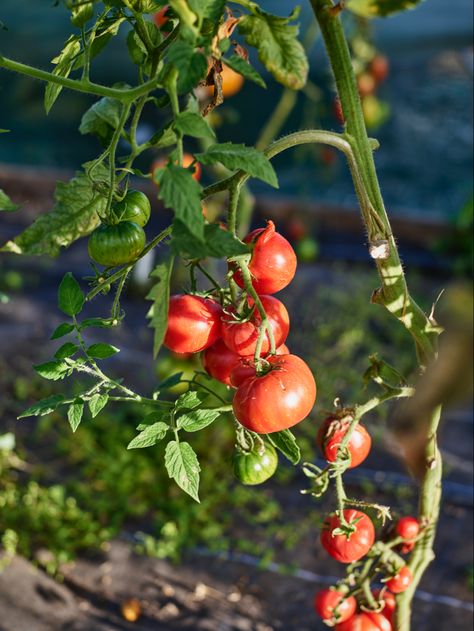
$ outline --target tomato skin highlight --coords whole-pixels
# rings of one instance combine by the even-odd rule
[[[263,483],[272,477],[276,470],[278,465],[278,456],[276,451],[271,444],[265,442],[265,449],[263,453],[259,453],[254,450],[248,453],[236,450],[233,456],[233,469],[235,477],[242,483],[246,485],[258,485]]]
[[[320,537],[322,545],[331,557],[342,563],[351,563],[357,561],[367,554],[374,543],[375,539],[375,528],[370,518],[363,512],[352,509],[344,509],[344,517],[349,524],[356,522],[355,526],[356,530],[348,537],[344,534],[338,534],[333,536],[332,532],[341,526],[341,522],[339,516],[335,513],[329,515],[326,519],[323,526]]]
[[[399,519],[396,525],[395,530],[396,534],[402,537],[407,540],[415,539],[418,535],[420,531],[420,526],[419,521],[415,518],[410,516],[406,516]]]
[[[254,230],[244,238],[244,243],[253,244],[252,258],[249,265],[249,269],[252,276],[252,284],[257,294],[274,294],[288,285],[295,275],[297,264],[297,257],[290,243],[280,234],[276,232],[274,222],[269,220],[266,227]],[[240,287],[245,287],[240,270],[236,270],[233,277]]]
[[[102,224],[92,232],[89,238],[88,245],[88,251],[91,259],[100,264],[109,267],[128,263],[136,259],[145,247],[146,241],[146,237],[142,228],[138,225],[130,221],[123,221],[114,225]]]
[[[392,593],[397,594],[405,592],[408,588],[412,582],[413,578],[412,572],[408,566],[405,566],[401,568],[396,576],[387,581],[386,586]]]
[[[353,595],[345,599],[343,594],[336,589],[325,589],[316,593],[314,600],[314,607],[317,614],[325,621],[332,621],[343,622],[349,619],[356,613],[357,603]]]
[[[256,307],[250,321],[239,323],[231,320],[229,316],[224,316],[222,324],[222,335],[226,346],[236,353],[243,356],[249,356],[254,354],[257,344],[259,331],[258,330],[261,323],[261,317]],[[282,302],[272,296],[259,296],[264,308],[274,335],[276,347],[282,346],[288,336],[290,323],[288,312]],[[270,352],[271,348],[268,332],[265,332],[261,353],[263,356]]]
[[[140,191],[134,190],[129,190],[123,199],[114,206],[113,211],[119,222],[126,221],[131,221],[142,227],[143,227],[147,224],[150,217],[151,207],[148,197]]]
[[[220,305],[216,301],[198,296],[179,294],[170,297],[168,317],[168,326],[163,344],[170,350],[176,353],[196,353],[212,345],[221,336],[221,320],[222,310]]]
[[[328,417],[324,422],[318,433],[317,441],[321,448],[327,461],[332,462],[337,460],[339,446],[349,428],[349,421],[343,419],[339,420],[334,417]],[[356,426],[349,440],[347,447],[351,457],[351,462],[349,468],[353,468],[359,465],[366,459],[370,452],[372,441],[370,436],[366,429],[359,423]]]
[[[309,368],[301,358],[291,355],[270,356],[267,360],[270,366],[270,371],[261,376],[255,375],[244,380],[238,387],[233,400],[233,408],[235,416],[244,427],[259,434],[267,434],[292,427],[304,419],[310,412],[316,399],[316,384],[313,376]]]
[[[361,612],[346,621],[336,625],[336,631],[392,631],[392,625],[382,614],[373,612]]]

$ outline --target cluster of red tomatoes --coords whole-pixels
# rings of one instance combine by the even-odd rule
[[[362,591],[359,586],[352,588],[345,584],[318,591],[315,596],[314,605],[317,614],[330,626],[335,626],[337,631],[392,631],[392,620],[396,607],[395,595],[405,592],[412,582],[413,576],[408,566],[404,565],[393,575],[386,576],[384,580],[384,588],[373,591],[373,595],[378,604],[378,609],[373,611],[366,610],[359,610],[357,601],[353,593]],[[355,526],[355,531],[348,537],[344,534],[334,534],[334,530],[342,525],[337,515],[330,516],[326,521],[321,536],[322,543],[331,556],[342,563],[351,563],[361,558],[370,550],[375,540],[374,526],[368,516],[356,510],[345,510],[344,515],[347,522]],[[397,521],[393,535],[402,542],[398,549],[403,553],[411,552],[420,531],[420,524],[414,517],[406,516]]]
[[[233,279],[244,291],[238,303],[222,304],[212,297],[182,294],[171,296],[170,301],[165,346],[175,353],[202,353],[202,364],[210,376],[235,389],[233,408],[235,416],[244,427],[259,434],[267,434],[289,428],[303,420],[310,413],[316,398],[316,384],[310,369],[302,359],[290,353],[285,344],[289,331],[290,319],[284,304],[272,295],[288,285],[296,272],[296,256],[289,242],[276,231],[273,222],[269,221],[266,227],[252,231],[244,240],[250,246],[251,258],[248,267],[253,288],[265,313],[271,335],[266,327],[263,332],[262,313],[254,298],[246,291],[241,270],[237,266],[233,271]],[[260,343],[260,357],[254,357]],[[274,344],[273,354],[271,337]]]

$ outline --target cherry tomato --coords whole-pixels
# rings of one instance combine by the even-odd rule
[[[194,353],[205,349],[213,344],[221,336],[221,319],[222,313],[221,306],[216,301],[198,296],[180,294],[170,297],[168,317],[168,325],[164,341],[164,345],[173,352],[180,353]]]
[[[233,468],[235,477],[241,482],[246,485],[256,485],[261,484],[273,476],[278,466],[278,456],[273,446],[266,442],[262,452],[255,448],[250,452],[246,452],[236,449],[233,456]]]
[[[131,221],[142,227],[146,225],[150,217],[151,207],[148,197],[140,191],[130,189],[121,201],[114,205],[113,211],[118,221]]]
[[[365,556],[372,546],[375,540],[375,531],[374,526],[371,520],[365,513],[352,509],[345,509],[344,514],[345,520],[350,524],[355,526],[355,531],[348,536],[345,534],[333,534],[334,530],[341,527],[341,522],[339,516],[335,513],[328,516],[325,521],[321,533],[321,543],[331,557],[342,563],[351,563],[356,561]]]
[[[386,589],[381,590],[375,590],[373,593],[375,598],[383,605],[383,609],[380,613],[384,616],[391,622],[396,608],[396,599],[393,593],[392,593]]]
[[[138,225],[130,221],[124,221],[114,225],[102,224],[90,235],[88,243],[88,251],[91,259],[100,264],[108,267],[128,263],[136,259],[142,251],[146,242],[146,237],[142,228]]]
[[[399,571],[397,575],[387,581],[386,586],[392,593],[397,594],[405,592],[408,588],[412,582],[413,576],[411,571],[408,566],[403,566]]]
[[[399,546],[398,550],[401,554],[406,555],[410,553],[415,547],[415,542],[405,542]]]
[[[295,275],[297,263],[296,255],[290,243],[280,234],[276,231],[273,221],[268,221],[266,228],[262,228],[252,231],[244,238],[244,242],[250,244],[252,249],[252,256],[249,267],[252,277],[252,284],[258,294],[272,294],[278,292],[289,284]],[[244,285],[241,273],[238,269],[233,277],[241,288]]]
[[[392,625],[382,614],[373,612],[361,612],[346,621],[336,625],[336,631],[392,631]]]
[[[420,531],[420,526],[419,522],[416,518],[409,516],[405,516],[398,520],[395,529],[396,534],[402,537],[406,540],[415,539],[418,535]]]
[[[338,622],[344,622],[350,618],[356,613],[357,603],[353,595],[345,598],[343,594],[335,588],[331,588],[322,590],[316,593],[314,600],[314,607],[317,614],[325,621]]]
[[[242,356],[246,356],[253,355],[256,348],[261,320],[260,314],[256,307],[251,317],[247,322],[241,322],[231,319],[230,315],[223,316],[222,333],[224,341],[228,348]],[[276,348],[284,343],[289,333],[289,315],[285,307],[282,302],[272,296],[259,296],[273,332]],[[270,350],[270,342],[267,330],[263,339],[262,350],[262,355],[265,356]]]
[[[222,92],[224,97],[227,98],[232,97],[240,91],[244,83],[244,77],[225,64],[222,64],[221,79],[222,77]],[[207,94],[210,98],[214,93],[214,86],[207,86]]]
[[[169,5],[165,5],[158,11],[154,14],[153,19],[155,24],[159,29],[167,23],[169,19],[166,15],[169,9]]]
[[[153,175],[156,170],[166,167],[168,161],[165,157],[161,157],[154,161],[151,166],[150,170],[153,180]],[[194,160],[194,156],[188,153],[184,153],[183,158],[182,164],[183,168],[189,168],[193,164]],[[200,181],[202,173],[202,168],[200,163],[196,162],[195,161],[194,166],[193,178],[197,181]],[[157,184],[154,180],[152,181]]]
[[[316,384],[313,376],[308,366],[298,356],[291,355],[268,356],[269,371],[260,376],[255,375],[244,380],[237,389],[233,402],[233,408],[235,416],[244,427],[259,434],[265,434],[289,428],[303,420],[310,413],[316,398]]]
[[[377,83],[381,83],[387,79],[389,72],[389,61],[385,56],[381,55],[376,55],[372,60],[370,64],[370,71]]]
[[[371,129],[375,129],[385,123],[388,119],[390,115],[390,107],[387,103],[380,100],[374,95],[369,94],[362,99],[362,107],[366,126]]]
[[[362,97],[366,96],[370,94],[373,94],[376,88],[376,83],[375,79],[372,74],[367,72],[363,72],[358,76],[357,81],[359,93]]]
[[[238,355],[239,360],[231,371],[230,378],[230,382],[232,386],[237,387],[241,385],[245,380],[256,375],[254,360],[253,356],[243,357]],[[290,352],[287,346],[284,344],[276,349],[276,355],[288,355]]]
[[[350,421],[343,419],[340,420],[334,417],[330,417],[325,420],[318,433],[317,441],[321,448],[327,461],[332,462],[337,461],[339,446],[349,428]],[[371,437],[363,426],[358,424],[353,431],[347,446],[351,458],[351,462],[349,468],[353,468],[359,465],[365,460],[369,453],[371,448]]]
[[[319,248],[318,243],[315,239],[309,236],[307,236],[302,239],[298,241],[295,247],[298,260],[302,262],[309,263],[315,261],[317,257],[319,252]]]

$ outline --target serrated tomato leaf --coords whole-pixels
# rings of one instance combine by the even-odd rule
[[[147,318],[150,320],[149,327],[154,328],[153,356],[156,357],[160,349],[164,339],[167,325],[170,290],[170,283],[174,260],[174,256],[168,256],[166,259],[157,265],[149,276],[157,281],[145,298],[153,302],[147,314]]]
[[[165,456],[165,464],[169,477],[175,480],[179,487],[189,495],[196,501],[199,502],[199,498],[198,494],[199,488],[199,478],[200,466],[196,455],[190,444],[185,442],[170,441],[166,447]]]

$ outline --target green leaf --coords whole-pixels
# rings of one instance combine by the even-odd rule
[[[177,137],[174,131],[170,127],[166,127],[153,135],[148,142],[149,145],[158,148],[162,148],[172,146],[176,144]]]
[[[66,358],[71,357],[79,350],[79,346],[75,344],[70,342],[66,342],[55,352],[54,357],[61,360]]]
[[[193,411],[187,412],[181,415],[177,418],[177,425],[179,429],[184,429],[185,431],[192,432],[198,431],[206,427],[216,420],[221,414],[221,412],[210,409],[199,409]]]
[[[79,328],[81,331],[87,328],[95,327],[100,328],[109,328],[113,326],[113,325],[110,319],[97,318],[84,319],[80,324]]]
[[[370,366],[364,374],[363,378],[366,386],[372,381],[383,387],[396,389],[407,385],[406,378],[392,366],[380,358],[377,353],[370,356],[369,357]]]
[[[95,343],[90,346],[87,350],[88,356],[97,359],[105,359],[110,357],[121,351],[119,349],[109,344],[103,343]]]
[[[11,201],[11,199],[6,195],[2,189],[0,189],[0,211],[9,212],[13,212],[19,209],[21,207],[20,206]]]
[[[38,365],[33,366],[36,372],[41,376],[46,379],[55,381],[60,380],[66,377],[71,368],[68,364],[61,360],[54,360]]]
[[[71,36],[67,41],[63,49],[59,55],[52,60],[52,62],[55,66],[53,73],[55,76],[68,77],[72,69],[76,59],[81,49],[80,41],[78,36]],[[45,91],[44,103],[46,112],[48,114],[62,90],[62,86],[57,84],[47,83]]]
[[[239,30],[244,36],[248,44],[256,48],[261,62],[273,75],[277,81],[289,88],[297,90],[302,88],[306,83],[308,72],[308,61],[303,47],[297,38],[299,30],[298,26],[289,24],[299,15],[295,12],[287,18],[275,16],[255,7],[253,14],[245,16],[239,23]]]
[[[77,429],[82,419],[83,414],[84,410],[84,402],[80,399],[76,399],[70,406],[67,414],[69,422],[73,432],[74,433]]]
[[[183,134],[186,135],[198,138],[206,138],[215,139],[215,133],[207,121],[207,120],[195,112],[185,111],[180,113],[175,122],[175,128]]]
[[[96,417],[106,405],[109,399],[109,395],[104,393],[104,394],[97,393],[92,396],[88,402],[88,405],[92,418]]]
[[[28,408],[19,415],[17,419],[21,419],[30,416],[42,416],[50,413],[56,409],[62,404],[64,400],[64,396],[60,394],[56,394],[43,399],[37,402]]]
[[[203,54],[195,51],[193,46],[187,42],[180,40],[170,46],[168,53],[168,59],[175,67],[179,71],[178,82],[178,89],[179,93],[185,93],[189,92],[206,76],[207,70],[207,60]]]
[[[166,168],[157,172],[157,179],[159,186],[159,197],[164,203],[167,208],[173,209],[176,217],[186,225],[188,229],[197,239],[202,241],[204,237],[204,220],[200,197],[201,187],[194,179],[190,171],[181,167],[169,163]]]
[[[183,372],[179,372],[174,374],[167,378],[158,385],[158,389],[157,392],[159,392],[163,390],[169,389],[180,383]]]
[[[193,409],[199,406],[209,395],[206,393],[199,392],[194,390],[189,391],[184,393],[179,396],[175,403],[175,410],[189,409]]]
[[[116,99],[104,97],[92,105],[90,109],[86,111],[81,120],[79,130],[81,134],[92,134],[97,136],[104,144],[111,139],[114,131],[118,126],[123,109],[123,103]]]
[[[234,54],[229,58],[224,59],[225,64],[243,76],[247,79],[253,81],[258,85],[263,88],[267,87],[265,82],[261,75],[247,62],[243,58],[239,56]]]
[[[58,303],[59,307],[66,315],[73,316],[81,312],[85,299],[79,285],[73,276],[69,271],[63,278],[58,289]]]
[[[423,0],[348,0],[345,7],[357,15],[366,18],[387,17],[401,11],[413,9]]]
[[[73,330],[74,332],[74,325],[69,323],[62,323],[56,328],[52,334],[50,339],[53,340],[58,339],[64,336],[70,334]]]
[[[34,223],[12,241],[8,241],[0,250],[20,254],[58,256],[61,247],[66,247],[76,240],[90,233],[99,223],[98,213],[104,213],[107,201],[105,197],[98,193],[84,172],[78,172],[74,178],[68,183],[59,182],[56,187],[55,198],[56,203],[51,211],[37,218]],[[109,173],[102,165],[94,169],[94,177],[108,182]],[[87,169],[92,163],[82,165]]]
[[[211,224],[205,226],[205,255],[217,258],[237,256],[249,252],[249,247],[237,238],[230,232],[221,227],[219,224]]]
[[[220,163],[231,170],[239,169],[253,177],[260,179],[274,187],[278,187],[278,182],[276,174],[269,160],[263,153],[252,147],[248,147],[242,144],[235,144],[230,143],[215,144],[211,145],[205,153],[199,153],[195,155],[196,159],[203,164],[213,164]]]
[[[128,444],[127,449],[144,448],[155,445],[158,441],[163,439],[170,427],[164,422],[157,422],[147,427],[142,431]]]
[[[290,430],[288,429],[266,435],[268,439],[274,447],[278,449],[293,465],[297,465],[301,457],[300,449],[293,434]]]
[[[198,4],[199,4],[202,16],[210,21],[215,22],[217,27],[219,25],[220,19],[224,12],[226,0],[199,0]]]
[[[199,502],[198,492],[199,488],[199,478],[200,466],[196,455],[191,446],[187,442],[181,443],[176,441],[172,441],[167,444],[165,455],[165,464],[169,477],[175,480],[179,487],[188,494],[196,501]]]
[[[146,297],[149,300],[154,301],[148,312],[146,317],[150,320],[149,327],[154,328],[153,356],[156,357],[162,345],[165,335],[167,326],[170,290],[170,281],[173,267],[174,257],[169,255],[165,260],[157,265],[150,275],[156,282]]]
[[[118,33],[120,26],[126,19],[125,17],[121,17],[116,14],[111,14],[110,16],[106,16],[96,22],[95,36],[90,49],[90,58],[91,60],[98,55],[114,36]],[[78,69],[83,67],[84,63],[84,55],[82,51],[77,57],[74,64],[73,69]]]

